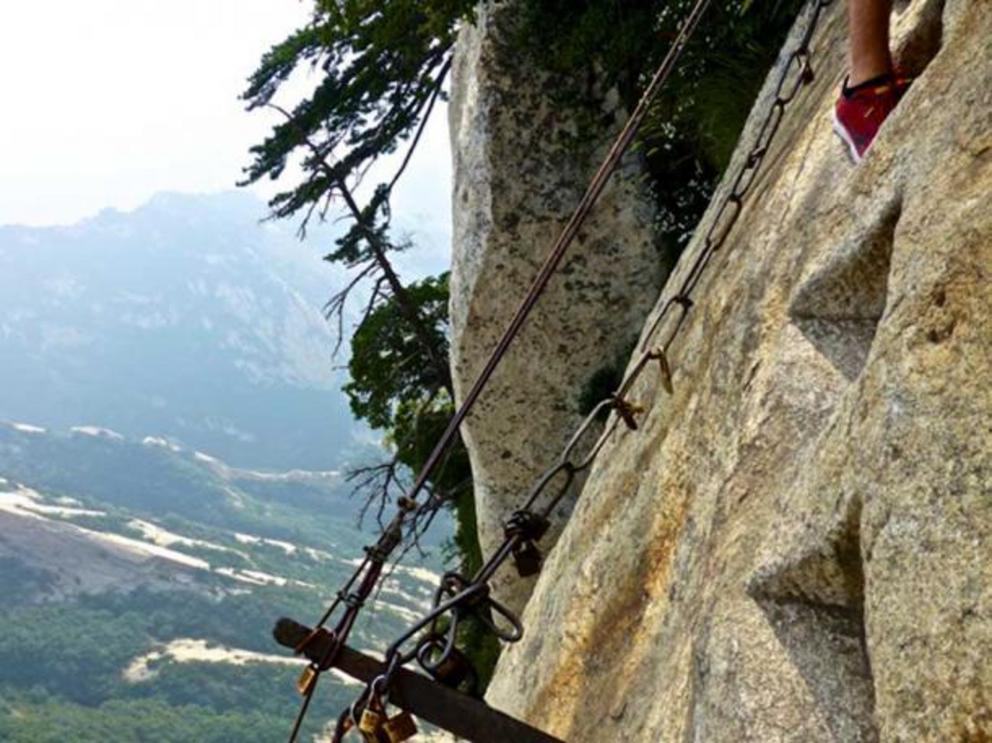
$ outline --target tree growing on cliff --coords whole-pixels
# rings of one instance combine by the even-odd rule
[[[381,522],[386,504],[404,491],[404,477],[421,469],[453,411],[454,396],[448,362],[447,274],[412,284],[403,282],[391,260],[394,254],[411,246],[390,239],[390,196],[404,172],[435,104],[442,98],[458,21],[471,18],[472,0],[391,0],[316,0],[310,23],[271,49],[263,58],[243,96],[251,108],[274,107],[273,98],[298,67],[321,71],[321,79],[312,93],[289,110],[276,107],[285,118],[262,143],[252,148],[253,161],[246,170],[244,184],[284,178],[290,158],[300,157],[303,176],[269,201],[273,218],[299,217],[302,235],[311,218],[323,219],[336,206],[343,206],[352,224],[325,259],[352,269],[352,280],[328,301],[327,314],[338,322],[340,343],[345,305],[364,282],[367,292],[362,317],[353,335],[349,368],[351,380],[346,387],[354,414],[385,433],[393,457],[351,473],[357,490],[367,494],[366,509],[373,506]],[[466,573],[474,573],[482,564],[467,452],[459,439],[428,484],[434,502],[452,507],[456,523],[451,550]],[[357,203],[352,189],[378,158],[407,147],[398,171],[363,204]],[[467,652],[474,658],[484,681],[494,664],[499,645],[493,638],[475,633],[462,638]]]
[[[352,224],[325,259],[352,269],[352,280],[328,301],[327,314],[337,321],[341,339],[345,306],[362,284],[367,292],[349,363],[352,380],[346,389],[356,416],[385,431],[394,450],[393,460],[354,472],[359,489],[379,498],[379,511],[401,488],[402,472],[419,467],[430,421],[451,412],[454,397],[447,357],[446,280],[437,279],[410,286],[401,279],[391,259],[395,252],[409,247],[390,238],[390,198],[407,165],[433,107],[442,96],[454,35],[454,19],[468,13],[472,4],[461,0],[426,3],[409,0],[386,3],[369,0],[345,3],[323,0],[315,2],[311,22],[268,51],[252,76],[243,96],[250,108],[273,107],[285,117],[262,143],[252,148],[253,160],[245,172],[244,184],[283,178],[290,158],[300,156],[303,176],[269,201],[273,218],[300,217],[302,233],[312,218],[323,219],[333,207],[342,207]],[[376,160],[406,144],[408,152],[396,174],[361,205],[354,196],[354,186]],[[314,91],[289,110],[274,105],[273,97],[298,67],[317,69],[323,74]],[[464,489],[468,471],[463,449],[454,452],[443,474],[431,479],[431,488],[441,500],[457,500],[453,482]],[[459,540],[467,544],[472,540],[462,533]]]

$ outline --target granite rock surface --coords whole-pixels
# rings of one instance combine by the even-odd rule
[[[664,393],[655,374],[642,377],[630,395],[646,409],[639,432],[618,431],[600,456],[525,608],[525,639],[505,650],[487,698],[492,704],[574,743],[598,741],[992,741],[992,155],[992,4],[985,0],[912,0],[896,8],[893,36],[900,60],[920,74],[861,165],[854,167],[831,132],[830,111],[845,71],[846,22],[841,1],[830,6],[812,43],[813,80],[790,105],[737,225],[701,280],[681,333],[670,349],[675,394]],[[524,415],[490,431],[480,417],[474,440],[492,435],[511,445],[541,429]],[[769,84],[758,99],[730,172],[741,164],[773,95]],[[694,239],[658,302],[660,309],[703,246]],[[512,276],[479,262],[474,281],[504,285]],[[535,357],[534,368],[557,370],[570,356]],[[635,277],[640,253],[636,242],[622,258]],[[621,295],[657,294],[644,284],[631,284]],[[570,389],[572,379],[555,380],[553,371],[540,384]],[[801,16],[788,44],[795,44],[805,20]],[[717,213],[715,205],[704,218],[700,235]],[[570,280],[587,280],[578,267]]]

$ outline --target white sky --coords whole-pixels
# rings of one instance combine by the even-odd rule
[[[307,20],[311,2],[305,0],[0,0],[0,67],[3,71],[3,102],[0,106],[0,224],[69,224],[106,207],[134,209],[158,191],[211,192],[232,189],[248,159],[247,149],[261,140],[278,115],[270,112],[246,113],[238,96],[263,52]],[[393,208],[417,211],[448,228],[450,170],[444,109],[440,106]]]

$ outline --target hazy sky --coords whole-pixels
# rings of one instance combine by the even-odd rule
[[[43,2],[0,2],[0,69],[4,70],[4,103],[0,112],[0,224],[68,224],[108,206],[133,209],[158,191],[211,192],[233,188],[248,160],[247,147],[261,140],[276,115],[268,112],[247,113],[237,97],[262,53],[307,19],[310,0],[47,0]],[[394,206],[427,215],[445,230],[448,222],[450,169],[444,109],[440,107]]]

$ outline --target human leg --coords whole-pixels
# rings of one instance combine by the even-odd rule
[[[849,28],[849,86],[853,87],[891,72],[892,64],[889,42],[889,23],[892,5],[892,0],[848,0]]]
[[[906,86],[895,80],[889,42],[889,23],[892,5],[891,0],[848,0],[849,26],[849,73],[834,112],[834,129],[848,147],[852,160],[859,162],[870,147],[882,125],[896,105]]]

